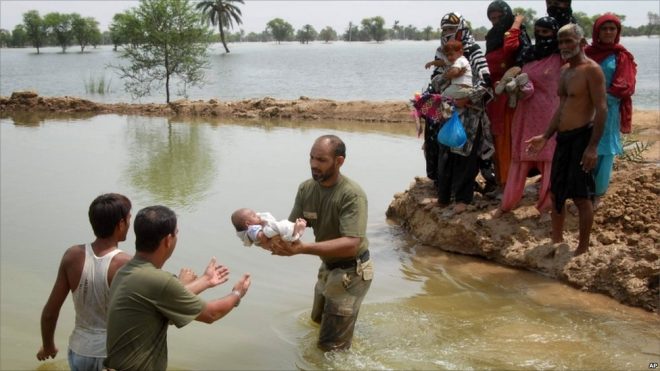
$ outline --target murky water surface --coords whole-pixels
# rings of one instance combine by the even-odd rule
[[[62,310],[55,338],[61,352],[53,362],[39,363],[34,357],[40,345],[39,316],[51,288],[62,253],[69,245],[91,241],[92,235],[86,216],[88,204],[101,192],[121,192],[131,197],[135,211],[158,202],[174,209],[179,217],[179,244],[164,269],[174,272],[185,265],[200,271],[212,255],[231,268],[233,283],[242,272],[252,272],[253,286],[239,308],[214,325],[193,323],[181,329],[169,329],[169,364],[172,369],[634,369],[648,369],[649,363],[660,360],[659,322],[657,315],[618,304],[605,296],[583,293],[532,273],[509,269],[469,257],[449,254],[417,244],[396,226],[388,225],[384,215],[394,193],[405,190],[414,177],[425,173],[420,146],[412,125],[332,123],[262,123],[187,121],[116,115],[66,117],[26,115],[0,118],[0,338],[0,369],[66,369],[66,347],[73,324],[73,308],[69,299]],[[309,176],[308,155],[313,140],[324,133],[335,133],[346,141],[349,153],[342,172],[361,183],[369,198],[369,237],[377,275],[360,313],[353,348],[347,352],[323,354],[314,347],[319,330],[308,318],[319,259],[311,256],[274,257],[256,248],[244,248],[235,236],[228,216],[237,207],[251,207],[283,218],[288,216],[298,184]],[[227,284],[204,293],[206,298],[226,295],[231,286]],[[132,232],[122,247],[132,253],[134,241]]]

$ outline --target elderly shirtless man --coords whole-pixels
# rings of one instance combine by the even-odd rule
[[[556,131],[557,144],[553,158],[551,174],[551,197],[553,202],[552,221],[552,239],[555,244],[563,241],[563,228],[565,216],[565,199],[572,198],[579,212],[579,243],[575,252],[576,256],[585,253],[589,247],[590,234],[593,222],[593,199],[595,191],[595,183],[593,173],[597,160],[597,147],[602,134],[607,113],[605,79],[602,71],[597,63],[585,56],[584,49],[586,42],[583,31],[578,25],[570,23],[562,27],[558,33],[559,48],[562,59],[568,63],[561,68],[558,92],[560,104],[544,134],[529,139],[527,150],[534,153],[540,151]]]

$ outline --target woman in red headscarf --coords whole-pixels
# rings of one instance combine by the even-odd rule
[[[592,44],[585,49],[587,56],[599,63],[604,73],[606,78],[608,113],[603,134],[598,147],[598,162],[594,172],[596,184],[594,207],[598,207],[601,198],[607,190],[611,176],[614,156],[623,152],[620,133],[630,133],[632,118],[632,102],[631,97],[634,93],[636,81],[636,64],[633,56],[624,46],[619,43],[621,31],[621,21],[614,14],[608,13],[598,18],[594,24],[593,29]]]

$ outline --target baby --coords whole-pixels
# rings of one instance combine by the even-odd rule
[[[463,47],[461,42],[456,40],[451,40],[443,45],[442,51],[447,60],[439,59],[427,63],[424,67],[429,68],[430,66],[445,67],[445,73],[438,75],[432,80],[432,85],[435,91],[440,93],[443,96],[455,99],[460,99],[467,98],[473,89],[472,70],[469,61],[463,56]]]
[[[306,227],[306,221],[300,218],[294,223],[287,220],[282,220],[278,221],[269,213],[258,213],[251,209],[246,208],[242,208],[233,212],[231,218],[233,224],[236,230],[237,235],[243,242],[245,247],[253,244],[260,246],[276,235],[280,235],[283,240],[291,242],[299,239],[303,234]]]

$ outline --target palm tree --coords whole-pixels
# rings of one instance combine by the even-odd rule
[[[202,11],[202,12],[210,23],[215,26],[217,24],[219,29],[221,41],[227,53],[230,53],[225,40],[224,28],[233,28],[234,22],[238,25],[242,24],[241,11],[235,3],[244,4],[244,0],[206,0],[204,1],[200,1],[196,6],[197,9]]]

